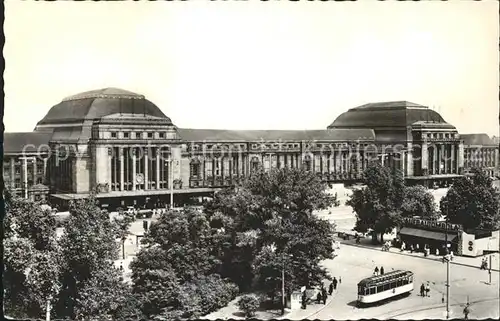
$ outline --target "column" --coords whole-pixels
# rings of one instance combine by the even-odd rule
[[[113,186],[112,177],[112,164],[114,152],[114,148],[110,147],[107,147],[108,153],[108,160],[107,169],[108,167],[107,176],[107,180],[109,188],[108,190],[109,192],[112,191],[112,184]]]
[[[24,197],[27,198],[28,198],[28,194],[27,177],[27,158],[26,156],[22,158],[23,162],[23,169],[22,171],[23,181]]]
[[[428,144],[425,140],[422,144],[421,151],[421,168],[420,175],[425,176],[427,176],[429,173],[428,162],[428,155],[429,151],[428,148]]]
[[[124,191],[124,156],[123,147],[119,147],[120,166],[120,191]]]
[[[499,149],[497,148],[495,148],[493,155],[494,159],[494,161],[493,159],[495,169],[498,169],[498,165],[499,153]]]
[[[456,157],[455,152],[456,154],[455,146],[453,143],[451,146],[451,162],[450,166],[451,168],[451,172],[454,174],[458,173],[458,170],[456,164]]]
[[[148,153],[149,151],[150,150],[146,149],[144,151],[144,190],[148,190],[149,188],[149,180],[148,165],[149,157]]]
[[[159,190],[160,188],[160,152],[159,148],[156,148],[156,189]]]
[[[334,151],[333,151],[329,154],[328,158],[329,156],[329,166],[328,171],[330,175],[332,173],[335,172],[334,161]]]
[[[36,159],[37,161],[36,156],[33,160],[33,185],[37,184],[37,178],[36,180],[37,174],[37,164]]]
[[[458,155],[457,159],[458,167],[458,173],[461,174],[463,173],[464,161],[464,145],[462,142],[459,144],[458,151]]]
[[[11,157],[10,160],[10,164],[11,180],[10,185],[11,183],[11,188],[14,189],[15,187],[15,157]]]
[[[132,154],[132,190],[135,191],[136,189],[136,151],[134,147]]]
[[[443,144],[442,146],[443,156],[443,160],[442,160],[444,167],[443,165],[443,170],[444,170],[443,174],[446,174],[448,171],[448,146],[447,144]]]
[[[437,145],[435,143],[433,146],[433,165],[432,174],[435,175],[439,173],[439,169],[437,165],[438,153],[439,149]]]
[[[288,168],[292,168],[292,159],[291,154],[287,154],[287,164]]]
[[[406,155],[405,151],[401,151],[399,154],[400,164],[400,170],[402,171],[403,177],[404,177],[408,176],[406,172],[405,171],[405,165],[406,159],[405,155]]]
[[[335,172],[338,176],[341,172],[342,168],[341,155],[340,151],[335,151]]]
[[[239,153],[238,158],[238,176],[244,176],[243,159],[243,154],[241,153]]]

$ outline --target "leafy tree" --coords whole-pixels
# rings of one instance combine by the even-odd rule
[[[17,197],[6,190],[4,195],[6,200],[6,216],[4,222],[5,231],[4,250],[4,299],[6,313],[12,316],[22,318],[42,318],[46,313],[50,314],[53,298],[59,290],[59,269],[60,251],[57,244],[54,218],[49,211],[42,210],[38,203]]]
[[[116,226],[118,230],[117,232],[119,236],[121,241],[122,253],[122,258],[124,261],[125,257],[125,243],[129,234],[129,230],[130,226],[135,220],[134,214],[130,212],[120,209],[119,212],[118,217],[115,218]]]
[[[449,189],[447,193],[441,200],[440,205],[441,213],[446,216],[447,220],[451,223],[460,224],[466,229],[498,229],[500,224],[499,205],[499,192],[492,184],[491,178],[483,171],[479,169],[473,169],[471,177],[461,177],[457,179]]]
[[[423,186],[417,185],[418,186],[405,187],[405,194],[403,203],[401,207],[401,213],[403,217],[409,217],[418,216],[426,218],[436,218],[437,214],[436,209],[436,205],[435,200],[432,194]]]
[[[241,297],[238,301],[238,305],[240,309],[241,310],[242,310],[247,318],[252,317],[256,314],[255,313],[259,307],[260,302],[258,297],[254,295],[246,295]]]
[[[109,214],[98,207],[95,198],[92,194],[89,198],[70,203],[70,216],[64,227],[65,231],[60,240],[62,251],[62,268],[61,283],[62,287],[60,291],[56,308],[58,317],[68,317],[74,319],[82,319],[106,317],[113,313],[113,307],[117,305],[117,297],[111,294],[121,292],[120,279],[113,266],[113,261],[118,257],[118,247],[116,242],[120,235],[116,222],[110,220]],[[107,295],[96,295],[102,293]]]
[[[255,171],[241,187],[217,193],[213,201],[207,205],[207,212],[210,216],[212,224],[225,229],[226,241],[231,244],[224,248],[222,275],[229,277],[237,283],[243,291],[247,289],[255,276],[257,288],[271,294],[278,293],[280,287],[277,281],[281,265],[280,258],[290,258],[286,289],[317,283],[329,274],[319,265],[322,260],[332,258],[332,238],[334,227],[327,222],[316,217],[313,212],[339,204],[337,200],[326,192],[326,186],[315,174],[299,169],[285,169],[267,171]],[[275,249],[274,256],[267,251],[272,245]]]
[[[235,285],[223,279],[215,272],[219,271],[222,240],[220,230],[211,226],[205,214],[186,207],[183,211],[169,211],[160,217],[158,221],[153,223],[143,242],[145,245],[131,264],[134,295],[138,298],[142,311],[147,318],[164,319],[195,318],[226,305],[238,293]]]
[[[371,163],[364,172],[364,180],[366,186],[361,189],[354,191],[352,197],[348,200],[346,204],[352,207],[357,216],[356,231],[365,232],[369,229],[373,229],[372,238],[373,242],[375,243],[379,234],[383,243],[383,234],[390,232],[395,227],[401,224],[401,211],[404,201],[405,189],[403,177],[401,172],[397,170],[392,171],[378,163]]]

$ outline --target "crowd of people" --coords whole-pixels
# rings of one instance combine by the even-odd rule
[[[321,287],[316,296],[316,303],[319,304],[323,303],[325,306],[327,298],[327,297],[332,295],[334,291],[336,291],[338,287],[341,284],[342,280],[340,276],[337,280],[337,278],[333,276],[333,279],[329,285],[327,290],[323,283],[322,285],[321,283]],[[308,292],[304,290],[302,293],[302,309],[306,309],[307,303],[309,300],[307,293]]]

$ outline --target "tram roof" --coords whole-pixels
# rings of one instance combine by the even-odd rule
[[[410,271],[402,270],[395,270],[382,275],[374,276],[361,280],[358,284],[358,286],[365,286],[379,283],[383,283],[386,281],[396,279],[400,277],[413,275],[414,274]]]

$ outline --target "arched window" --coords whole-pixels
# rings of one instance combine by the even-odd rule
[[[190,177],[194,178],[198,178],[199,175],[200,177],[200,161],[197,159],[192,159],[190,163]]]
[[[255,155],[253,158],[252,156],[251,163],[251,167],[252,171],[254,171],[258,170],[259,166],[259,160]]]
[[[309,155],[305,155],[303,160],[303,164],[305,171],[311,171],[311,157]]]

